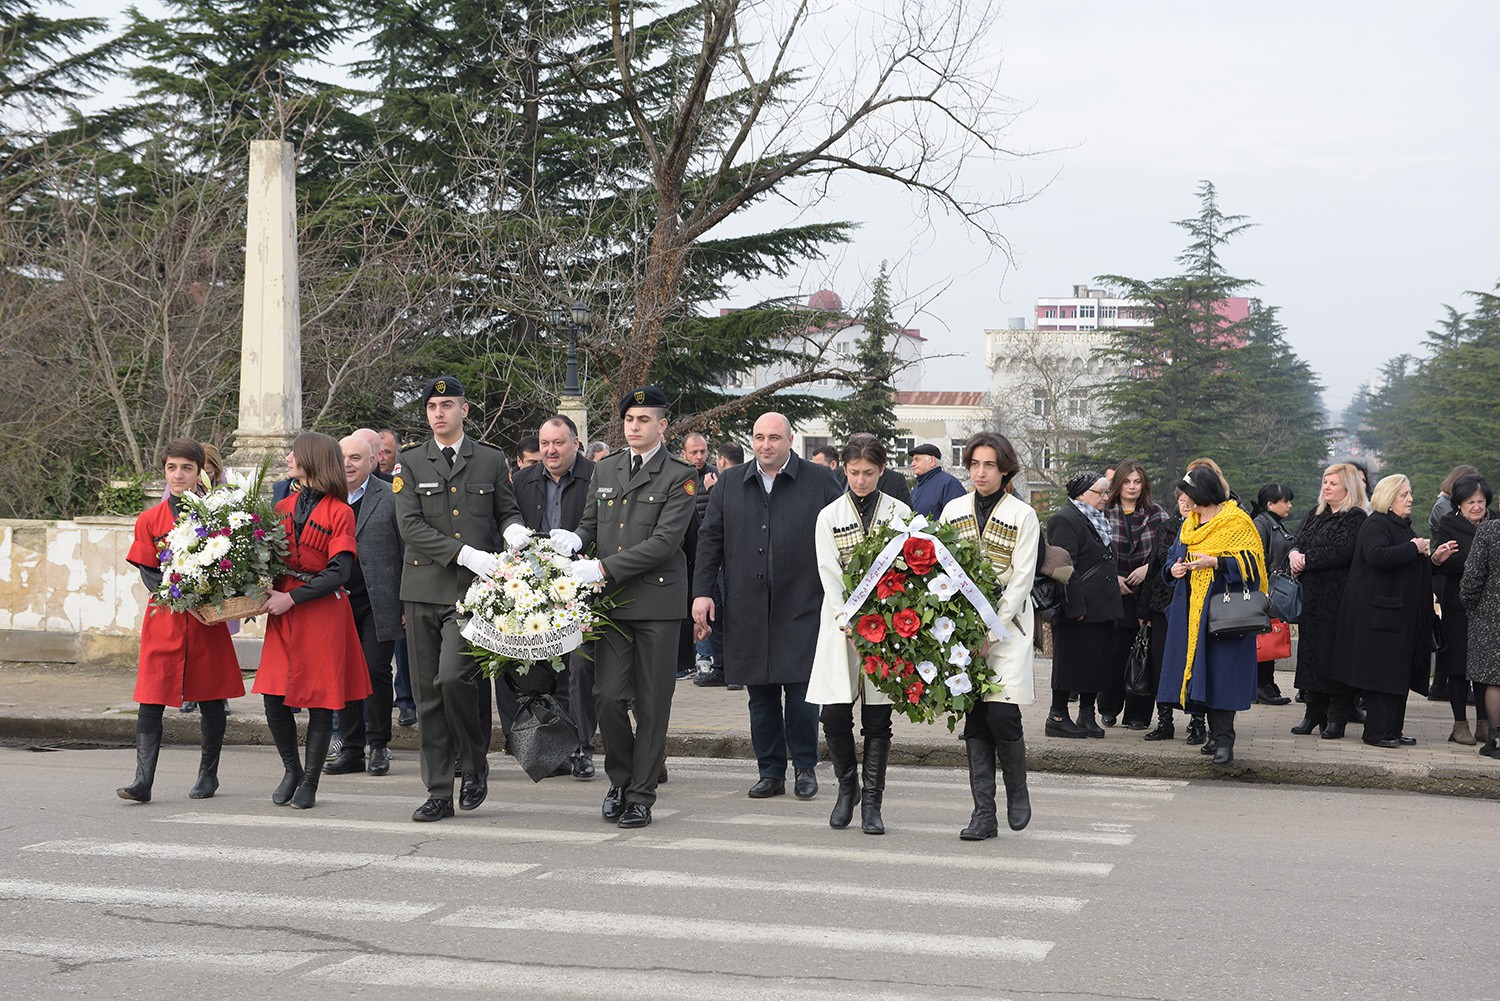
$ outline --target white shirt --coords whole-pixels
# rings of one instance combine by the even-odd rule
[[[663,442],[659,440],[655,446],[645,453],[638,453],[633,449],[631,449],[632,456],[639,455],[642,468],[652,459],[657,452],[661,450]]]
[[[771,493],[773,486],[775,476],[783,472],[790,461],[790,453],[789,451],[787,459],[780,467],[773,472],[768,474],[757,462],[757,472],[759,475],[764,489],[767,494]]]
[[[367,477],[365,481],[356,489],[349,492],[347,499],[347,503],[351,505],[360,500],[368,487],[369,477]]]

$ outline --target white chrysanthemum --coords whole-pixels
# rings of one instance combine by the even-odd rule
[[[572,600],[576,597],[578,589],[578,582],[570,577],[559,577],[551,583],[549,589],[552,596],[558,601],[567,602]]]
[[[543,613],[534,613],[527,616],[524,621],[523,628],[524,633],[530,635],[538,634],[546,631],[549,627],[549,620],[547,615]]]
[[[506,580],[502,587],[503,592],[505,596],[513,601],[519,600],[522,595],[530,592],[530,589],[524,581],[517,577]]]
[[[247,526],[251,524],[251,515],[244,511],[236,510],[231,512],[228,517],[228,525],[233,529],[239,529]]]
[[[222,536],[213,536],[205,541],[202,551],[205,561],[216,562],[223,558],[229,553],[231,546],[230,540]]]
[[[502,632],[507,632],[507,624],[505,616],[497,614],[491,617],[491,623],[496,629]]]

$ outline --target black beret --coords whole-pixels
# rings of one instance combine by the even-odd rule
[[[1102,476],[1096,471],[1084,471],[1076,474],[1067,481],[1065,488],[1070,499],[1075,499],[1091,488]]]
[[[455,377],[444,375],[431,380],[425,385],[421,399],[424,405],[433,397],[464,397],[465,393],[460,383]]]
[[[619,414],[623,418],[629,408],[638,406],[647,407],[668,408],[668,401],[663,391],[658,386],[643,386],[621,398],[619,409]]]
[[[929,456],[941,460],[942,454],[939,448],[935,445],[928,443],[923,443],[912,448],[909,454],[912,456],[921,455]]]

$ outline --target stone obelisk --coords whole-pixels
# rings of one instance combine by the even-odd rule
[[[292,439],[302,429],[299,307],[294,148],[289,142],[256,140],[250,143],[246,254],[238,423],[234,438],[233,465],[250,468],[270,456],[274,474]]]

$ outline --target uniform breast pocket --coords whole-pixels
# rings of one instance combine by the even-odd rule
[[[1399,633],[1405,630],[1405,618],[1403,600],[1397,597],[1375,595],[1372,600],[1373,604],[1371,622],[1371,627],[1374,631]]]
[[[420,488],[416,490],[420,498],[422,511],[424,518],[430,520],[441,516],[444,511],[445,502],[441,487]]]
[[[662,506],[666,499],[666,495],[659,492],[644,492],[635,497],[634,502],[641,505],[649,520],[653,522],[660,513]]]
[[[493,483],[472,483],[466,485],[469,514],[481,518],[493,510],[495,486]]]

